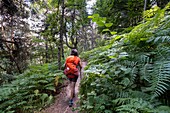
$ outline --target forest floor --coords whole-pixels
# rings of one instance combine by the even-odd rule
[[[67,86],[63,88],[62,89],[60,93],[61,94],[56,95],[55,100],[55,102],[50,106],[41,111],[40,113],[77,113],[79,112],[73,109],[76,108],[78,105],[78,103],[77,103],[79,99],[78,100],[79,87],[80,81],[80,77],[79,77],[76,84],[75,89],[75,93],[76,95],[73,101],[74,101],[74,105],[71,107],[68,106],[70,93],[69,87],[69,83],[68,79],[66,82],[65,80],[65,83]],[[81,74],[82,72],[82,76],[83,78],[84,67],[85,67],[87,63],[86,62],[82,62],[82,69]]]

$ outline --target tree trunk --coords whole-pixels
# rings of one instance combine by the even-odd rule
[[[52,54],[52,58],[54,61],[54,51],[52,46],[50,42],[50,47]]]
[[[84,50],[87,50],[88,46],[87,48],[88,44],[87,43],[88,39],[87,41],[87,36],[86,32],[84,28],[84,25],[82,28],[83,34],[82,32],[84,39]]]
[[[68,39],[67,39],[68,38],[65,31],[65,37],[66,37],[66,44],[68,47],[72,49],[77,49],[77,44],[78,44],[78,38],[77,39],[76,32],[75,31],[77,31],[75,30],[75,18],[76,18],[76,10],[75,7],[74,7],[73,13],[72,13],[70,18],[71,18],[71,28],[72,28],[70,39],[71,40],[72,46],[69,45],[69,43],[68,43]],[[66,23],[65,23],[65,28],[66,28]],[[73,3],[74,3],[74,0],[73,0]],[[75,5],[74,6],[75,6]]]
[[[95,44],[94,46],[95,42],[95,36],[94,38],[95,35],[93,27],[93,25],[91,25],[92,33],[91,37],[92,35],[91,40],[91,46],[93,50],[95,46]]]
[[[64,0],[62,0],[62,13],[60,23],[60,37],[58,49],[58,69],[61,69],[61,56],[62,56],[64,60],[64,54],[63,41],[63,30],[64,24],[63,26],[64,22],[64,8],[65,10]]]
[[[48,63],[49,56],[48,55],[48,42],[46,38],[45,40],[45,47],[46,51],[45,52],[45,56],[46,58],[45,63]]]
[[[23,73],[22,72],[20,68],[19,65],[16,60],[14,56],[13,55],[13,50],[9,47],[8,43],[10,43],[14,44],[14,43],[13,39],[12,41],[7,41],[4,39],[2,39],[6,37],[5,36],[3,24],[1,24],[2,28],[1,26],[2,30],[1,28],[2,36],[1,42],[2,41],[4,41],[4,45],[6,46],[7,50],[5,51],[8,55],[9,53],[11,63],[14,63],[19,73]],[[13,29],[11,26],[11,40],[13,37]],[[10,20],[12,21],[12,17]],[[2,21],[3,23],[3,20]],[[11,21],[11,23],[12,23],[12,22]],[[11,71],[11,70],[10,69],[10,71]],[[9,71],[9,73],[10,73],[10,72]]]

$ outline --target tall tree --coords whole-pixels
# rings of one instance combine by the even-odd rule
[[[2,54],[0,57],[1,61],[0,62],[2,64],[1,67],[3,70],[4,71],[10,74],[15,72],[19,72],[20,73],[26,68],[27,64],[28,52],[27,53],[28,48],[28,44],[27,42],[29,38],[26,38],[29,30],[28,26],[25,20],[28,18],[27,6],[22,1],[10,0],[2,0],[0,3],[1,9],[2,7],[0,14],[0,24],[1,22],[0,30],[1,34],[0,38],[1,46],[0,53]]]

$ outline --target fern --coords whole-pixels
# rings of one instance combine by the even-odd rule
[[[153,81],[152,86],[152,87],[155,86],[155,92],[157,96],[161,96],[160,95],[165,93],[166,89],[167,91],[170,84],[170,62],[168,61],[164,61],[166,62],[160,62],[156,63],[157,67],[156,65],[154,70],[157,72],[152,73],[157,75],[159,75],[155,77],[158,79],[154,79],[157,81]]]
[[[124,113],[128,112],[132,113],[135,112],[139,113],[137,112],[154,112],[154,110],[152,104],[149,103],[149,102],[142,100],[144,99],[138,98],[126,98],[122,100],[124,101],[128,101],[128,102],[123,104],[123,105],[120,106],[115,108],[116,110],[116,112]],[[119,99],[119,101],[121,100],[123,99]]]
[[[158,32],[157,30],[155,36],[151,37],[150,40],[146,41],[149,42],[153,42],[154,44],[159,43],[169,43],[170,41],[170,35],[169,37],[170,33],[169,35],[170,31],[170,28],[166,29],[168,28],[164,29],[160,29]],[[169,21],[169,23],[170,23],[170,22]]]
[[[83,56],[88,56],[89,62],[85,72],[87,76],[83,79],[81,83],[80,94],[80,111],[97,112],[105,112],[105,110],[110,110],[113,112],[154,112],[165,111],[159,108],[162,104],[160,98],[165,98],[161,96],[166,94],[170,87],[170,61],[170,53],[169,38],[170,29],[169,13],[166,13],[168,8],[170,5],[169,3],[166,8],[162,10],[158,9],[154,17],[145,22],[137,26],[128,34],[124,34],[116,37],[121,37],[120,40],[113,39],[110,44],[108,44],[107,49],[104,47],[99,47],[103,49],[102,52],[99,48],[92,50]],[[110,100],[104,99],[102,105],[99,101],[108,96]],[[165,109],[167,110],[170,108],[166,105]],[[103,106],[99,109],[98,105]],[[108,104],[104,104],[106,100]]]
[[[57,66],[53,64],[44,64],[46,65],[38,66],[33,66],[29,68],[31,69],[26,71],[22,74],[17,76],[12,82],[7,84],[3,84],[1,88],[0,89],[0,101],[1,103],[0,108],[2,112],[12,112],[18,110],[23,110],[23,112],[28,110],[31,112],[33,112],[33,108],[34,109],[40,108],[46,105],[51,103],[53,101],[53,97],[52,95],[55,91],[54,81],[57,74],[58,78],[58,81],[61,82],[60,77],[61,79],[63,75],[61,71],[55,71],[57,70]]]

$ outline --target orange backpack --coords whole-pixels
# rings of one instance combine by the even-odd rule
[[[71,75],[79,76],[78,75],[78,71],[77,67],[80,61],[80,58],[76,56],[70,56],[68,57],[67,57],[65,65],[64,73],[66,76]]]

